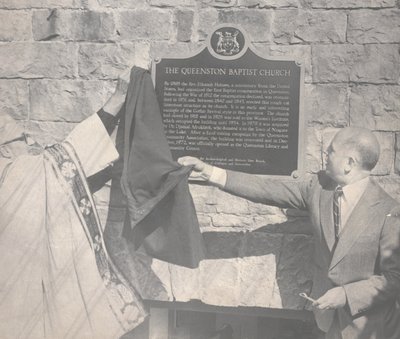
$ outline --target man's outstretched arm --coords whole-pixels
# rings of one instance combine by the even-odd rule
[[[190,178],[203,180],[232,194],[256,202],[286,208],[307,209],[307,197],[309,197],[309,190],[312,189],[313,181],[311,178],[304,180],[277,180],[256,175],[222,169],[206,163],[195,157],[186,156],[178,159],[179,164],[187,166],[193,166],[193,171]]]

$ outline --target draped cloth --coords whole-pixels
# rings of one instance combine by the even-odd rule
[[[139,297],[118,271],[110,259],[103,240],[103,233],[92,197],[86,181],[86,176],[95,173],[116,159],[118,155],[98,117],[94,116],[79,125],[64,142],[48,148],[39,156],[26,155],[18,157],[13,161],[3,161],[0,165],[1,180],[0,185],[0,338],[118,338],[143,321],[145,314]]]
[[[126,212],[123,234],[135,251],[140,248],[149,256],[178,265],[189,267],[197,267],[205,255],[204,243],[200,231],[196,213],[188,185],[188,178],[192,167],[183,167],[173,160],[164,131],[160,110],[149,71],[134,66],[131,73],[131,77],[124,109],[117,135],[117,148],[122,157],[114,168],[110,205],[111,209],[125,206]]]

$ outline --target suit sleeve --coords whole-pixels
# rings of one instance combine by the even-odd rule
[[[353,316],[366,311],[375,305],[383,303],[396,298],[400,292],[400,219],[399,215],[390,213],[386,218],[381,234],[379,246],[379,255],[377,263],[377,275],[372,276],[366,280],[362,280],[344,285],[347,297],[347,301],[350,311]]]
[[[223,189],[232,194],[245,198],[254,202],[267,204],[283,208],[307,209],[308,205],[307,201],[315,178],[312,176],[299,180],[277,180],[249,174],[232,171],[227,171],[227,179],[225,187]]]

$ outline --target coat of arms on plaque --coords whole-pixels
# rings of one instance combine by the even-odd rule
[[[225,25],[216,26],[210,35],[209,33],[208,42],[208,47],[211,54],[217,58],[225,60],[231,60],[239,58],[245,53],[248,46],[247,38],[242,30],[239,26],[233,25]]]
[[[237,37],[240,31],[236,30],[233,33],[228,31],[219,31],[215,32],[219,37],[217,44],[216,52],[220,54],[229,56],[237,54],[240,50],[240,46],[238,40],[237,42]]]

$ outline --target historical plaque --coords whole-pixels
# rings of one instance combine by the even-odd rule
[[[153,64],[153,74],[156,92],[162,112],[166,135],[174,158],[186,155],[196,156],[207,162],[220,167],[256,174],[294,177],[302,169],[303,151],[303,120],[300,113],[300,95],[302,79],[302,67],[293,60],[275,60],[262,57],[251,47],[246,34],[242,29],[233,25],[223,25],[215,28],[207,40],[207,46],[194,55],[186,58],[161,58]]]

